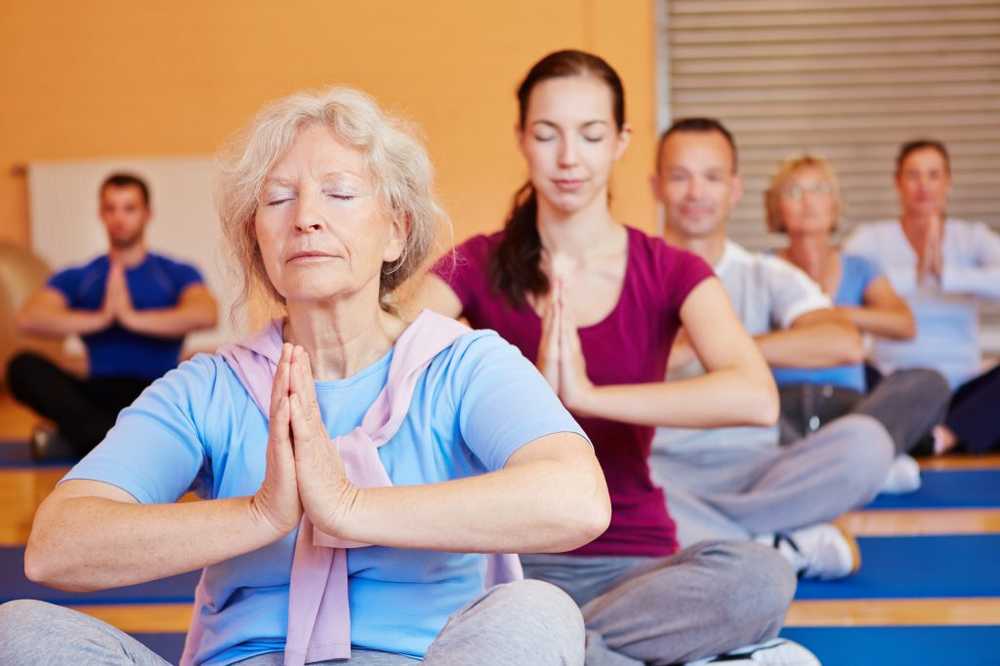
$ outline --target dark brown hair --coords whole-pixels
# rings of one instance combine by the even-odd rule
[[[120,172],[116,172],[111,174],[105,178],[100,187],[99,193],[102,197],[105,191],[110,187],[120,188],[131,187],[135,187],[139,189],[146,207],[149,208],[150,202],[150,195],[149,188],[145,180],[138,176],[130,173]]]
[[[528,294],[539,296],[546,294],[550,287],[549,280],[540,266],[542,249],[537,223],[537,195],[530,181],[520,187],[514,195],[511,210],[505,223],[503,237],[490,260],[490,277],[493,288],[504,296],[515,307],[524,306]],[[519,110],[519,127],[524,129],[531,92],[537,84],[550,79],[578,76],[592,76],[606,83],[612,94],[612,109],[615,123],[619,132],[624,128],[625,120],[624,88],[618,74],[605,60],[592,54],[575,50],[563,50],[546,55],[531,68],[517,90]]]
[[[926,149],[932,149],[937,151],[943,158],[946,173],[950,174],[950,157],[947,149],[941,141],[927,138],[910,141],[905,143],[901,146],[896,159],[896,176],[900,174],[905,160],[913,153],[919,150]]]
[[[732,134],[718,119],[709,117],[689,117],[679,119],[672,123],[670,127],[662,133],[657,144],[656,155],[656,172],[660,173],[663,147],[669,137],[677,133],[702,133],[717,132],[723,136],[731,149],[733,169],[733,173],[738,172],[738,154],[736,144]]]

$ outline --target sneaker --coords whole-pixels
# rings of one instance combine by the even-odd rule
[[[916,460],[905,454],[900,454],[894,458],[880,492],[888,494],[901,494],[913,492],[919,489],[921,485],[920,467]]]
[[[50,428],[39,426],[33,430],[29,440],[29,452],[33,461],[41,462],[74,458],[74,451],[69,442],[55,430]]]
[[[796,666],[821,666],[821,663],[816,656],[802,645],[783,638],[776,638],[772,640],[738,649],[720,656],[687,664],[687,666],[707,666],[711,664],[724,664],[728,666],[747,665]]]
[[[827,580],[845,577],[854,573],[860,568],[861,562],[860,552],[856,539],[842,526],[830,523],[821,523],[785,534],[779,533],[774,536],[773,546],[788,559],[800,577]]]

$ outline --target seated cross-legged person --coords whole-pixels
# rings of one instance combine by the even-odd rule
[[[536,369],[494,332],[477,332],[429,311],[408,325],[392,313],[385,299],[425,258],[440,211],[431,193],[431,168],[424,149],[366,96],[347,88],[291,96],[268,107],[254,121],[223,172],[219,214],[248,289],[282,303],[288,313],[258,334],[215,355],[199,355],[155,382],[120,417],[103,442],[69,473],[38,510],[25,554],[28,578],[61,588],[90,590],[129,585],[203,568],[182,664],[297,665],[347,659],[353,664],[584,664],[584,628],[580,611],[569,596],[551,584],[522,580],[516,556],[500,553],[560,551],[579,547],[604,531],[611,515],[607,487],[590,443]],[[165,664],[130,636],[67,607],[15,600],[0,607],[0,663]],[[174,503],[194,482],[205,501]]]
[[[776,254],[805,271],[833,301],[836,311],[852,321],[863,333],[881,338],[904,340],[913,338],[917,331],[911,311],[882,272],[865,257],[844,252],[830,239],[838,223],[840,196],[837,180],[830,164],[820,158],[806,156],[786,161],[777,171],[765,196],[768,226],[772,232],[787,234],[789,245]],[[950,394],[946,380],[935,370],[912,368],[890,373],[868,393],[864,365],[856,363],[826,368],[775,367],[774,372],[781,397],[783,440],[799,439],[833,419],[854,411],[877,417],[893,438],[896,455],[883,491],[905,492],[915,490],[920,485],[919,466],[908,454],[942,419]]]
[[[858,413],[837,419],[800,440],[780,447],[778,427],[697,429],[661,428],[657,431],[650,463],[656,480],[672,490],[671,503],[682,545],[713,538],[757,539],[777,547],[805,577],[833,578],[848,575],[861,566],[856,541],[842,526],[828,522],[872,499],[884,482],[894,450],[887,430],[874,416]],[[652,186],[666,213],[666,241],[693,252],[713,266],[743,324],[770,365],[820,368],[861,362],[864,352],[856,326],[832,309],[829,300],[802,271],[772,255],[750,253],[726,237],[728,214],[742,193],[735,143],[727,129],[713,118],[678,119],[661,137]],[[668,378],[701,376],[705,359],[703,349],[686,329],[672,352]]]
[[[31,437],[31,455],[36,459],[83,456],[101,441],[122,408],[130,404],[152,381],[177,365],[184,337],[190,332],[215,326],[218,306],[195,268],[146,249],[145,233],[152,214],[148,183],[131,174],[117,173],[106,177],[99,190],[99,213],[108,237],[109,252],[83,265],[60,271],[50,278],[47,285],[26,302],[15,318],[19,328],[30,333],[53,336],[81,335],[87,350],[89,368],[85,379],[75,376],[38,354],[25,351],[10,360],[7,370],[8,385],[16,399],[56,424],[56,431],[38,427]]]
[[[902,209],[900,219],[859,225],[845,243],[845,251],[865,257],[885,273],[895,288],[907,301],[917,320],[917,337],[907,341],[876,339],[872,353],[874,363],[884,375],[904,368],[923,367],[936,369],[947,379],[953,394],[943,421],[934,431],[934,453],[944,453],[956,447],[975,454],[1000,449],[1000,420],[996,416],[996,407],[1000,402],[1000,365],[984,372],[979,334],[979,301],[1000,299],[1000,235],[983,224],[948,217],[947,209],[951,188],[950,156],[944,144],[934,140],[917,140],[901,146],[896,162],[895,184]]]
[[[655,425],[672,424],[700,426],[775,422],[778,409],[776,390],[768,368],[738,322],[720,284],[704,261],[613,219],[607,200],[612,167],[629,144],[622,83],[613,68],[597,56],[575,50],[552,53],[534,65],[518,89],[518,144],[527,164],[530,180],[515,196],[515,203],[502,232],[471,237],[442,258],[417,292],[417,302],[454,317],[464,317],[476,328],[496,330],[535,363],[592,440],[609,485],[613,510],[610,528],[592,543],[562,554],[522,555],[526,575],[556,584],[566,590],[582,608],[587,630],[587,664],[600,665],[674,664],[739,650],[718,660],[726,663],[815,664],[815,659],[799,645],[776,639],[796,584],[791,567],[773,548],[747,542],[715,540],[680,550],[665,495],[671,498],[671,485],[660,488],[651,480],[647,461]],[[709,373],[689,382],[663,382],[672,340],[682,322],[706,356]]]

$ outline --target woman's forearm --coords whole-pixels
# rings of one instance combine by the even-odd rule
[[[326,530],[353,541],[391,547],[459,552],[504,553],[561,552],[579,547],[603,533],[610,519],[610,506],[604,476],[592,453],[587,452],[576,460],[558,459],[539,460],[507,467],[494,473],[435,484],[359,489],[350,510],[341,518],[339,526],[327,526]],[[578,439],[581,446],[591,448],[576,435],[565,435]]]
[[[877,336],[900,340],[911,339],[916,335],[916,328],[913,316],[908,308],[903,308],[849,307],[836,308],[846,316],[862,331]]]
[[[251,497],[166,504],[146,505],[92,496],[60,497],[53,495],[39,508],[25,554],[25,572],[31,580],[64,589],[88,591],[135,584],[196,570],[268,545],[283,536],[255,509]]]
[[[595,387],[583,405],[573,406],[574,412],[582,416],[589,416],[646,426],[702,428],[746,425],[769,426],[775,423],[779,409],[776,389],[770,376],[759,376],[735,368],[718,370],[692,378],[666,382]]]

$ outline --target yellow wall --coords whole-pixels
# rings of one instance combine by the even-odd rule
[[[26,161],[212,153],[266,101],[298,89],[340,83],[364,88],[388,107],[421,125],[439,174],[438,189],[454,221],[457,239],[500,226],[512,193],[524,178],[524,167],[513,142],[514,88],[531,64],[548,51],[570,47],[596,51],[617,68],[625,83],[629,118],[635,130],[633,145],[614,175],[614,209],[620,220],[652,230],[654,209],[646,183],[655,126],[652,2],[648,0],[417,0],[368,0],[358,3],[341,0],[159,0],[144,2],[105,0],[19,2],[0,0],[0,240],[29,243],[25,179],[10,173],[13,166]]]

